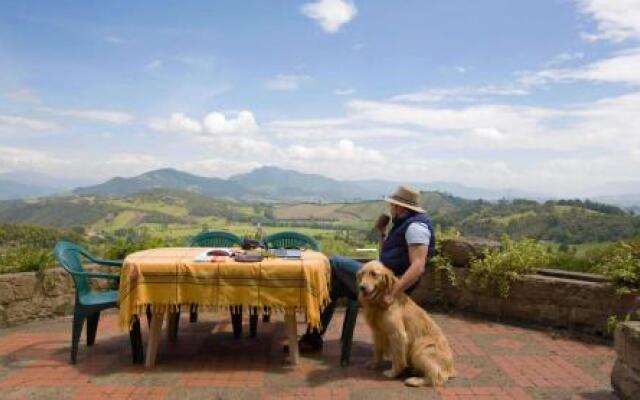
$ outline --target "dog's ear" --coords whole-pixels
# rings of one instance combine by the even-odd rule
[[[385,271],[382,278],[384,283],[385,289],[385,291],[390,292],[397,281],[397,279],[393,273],[389,270],[385,270]]]

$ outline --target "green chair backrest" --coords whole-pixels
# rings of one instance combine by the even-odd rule
[[[280,248],[291,249],[308,248],[319,251],[319,245],[314,239],[306,235],[297,232],[289,231],[281,232],[269,236],[264,239],[264,241],[268,248]]]
[[[207,232],[202,232],[191,239],[188,243],[188,247],[226,247],[241,246],[242,242],[241,238],[229,232],[219,231],[205,231]]]
[[[74,243],[66,241],[58,241],[55,246],[54,253],[56,259],[62,268],[72,276],[76,290],[76,296],[78,297],[83,294],[90,292],[90,288],[88,279],[80,274],[79,273],[85,272],[81,260],[81,256],[84,256],[90,259],[94,258],[93,256],[80,246]]]

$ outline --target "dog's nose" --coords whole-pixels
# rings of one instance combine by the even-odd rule
[[[362,292],[366,292],[366,287],[364,285],[360,285],[359,288],[360,291]]]

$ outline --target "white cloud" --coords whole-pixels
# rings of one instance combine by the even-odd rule
[[[571,53],[569,52],[564,52],[559,54],[545,64],[550,67],[559,65],[567,63],[572,61],[584,59],[584,52],[575,52]]]
[[[104,162],[105,165],[110,167],[115,166],[119,167],[123,171],[127,171],[128,174],[134,174],[144,172],[161,167],[163,164],[159,159],[152,155],[137,153],[118,153],[108,157]]]
[[[244,111],[222,113],[217,111],[210,112],[200,121],[189,117],[183,113],[174,113],[168,118],[152,118],[148,121],[147,125],[152,129],[159,132],[169,132],[182,133],[192,135],[195,140],[200,141],[216,140],[218,143],[221,138],[228,138],[236,142],[239,148],[243,146],[242,140],[246,140],[253,141],[259,138],[260,128],[256,120],[251,111],[243,110]]]
[[[335,33],[339,30],[341,26],[352,20],[356,15],[358,11],[354,3],[350,0],[318,0],[311,3],[307,3],[301,6],[300,10],[302,14],[316,21],[321,27],[325,31],[329,33]]]
[[[459,65],[458,66],[454,66],[454,70],[459,73],[463,74],[467,72],[470,68],[465,66]]]
[[[278,120],[269,122],[266,126],[266,129],[280,139],[292,140],[321,141],[345,139],[367,139],[382,138],[405,139],[414,138],[420,135],[416,132],[408,129],[404,129],[396,127],[380,126],[380,124],[363,124],[348,118],[329,118],[325,119]]]
[[[4,172],[20,170],[33,170],[45,172],[52,169],[69,166],[70,161],[54,157],[40,151],[29,149],[14,147],[0,146],[0,172]]]
[[[148,125],[151,129],[162,132],[172,132],[183,133],[198,134],[203,131],[202,125],[197,121],[186,116],[184,113],[176,112],[177,113],[172,113],[168,119],[153,118],[148,121]]]
[[[159,59],[155,59],[153,60],[147,64],[145,66],[146,69],[151,71],[159,69],[163,66],[163,61]]]
[[[303,84],[312,80],[311,76],[305,75],[288,75],[280,74],[266,82],[266,87],[271,90],[282,91],[295,91],[299,89]]]
[[[204,127],[207,134],[215,136],[224,136],[228,135],[249,136],[258,132],[259,128],[254,117],[252,112],[244,110],[237,113],[235,117],[218,112],[209,113],[204,120]]]
[[[628,39],[640,39],[640,0],[576,0],[580,11],[592,17],[597,23],[597,28],[598,32],[594,34],[586,34],[585,37],[590,40],[610,40],[615,42],[619,42]]]
[[[65,109],[41,108],[41,110],[50,114],[63,117],[69,117],[86,120],[109,123],[119,125],[123,125],[132,122],[135,117],[131,114],[126,112],[114,110],[96,109]]]
[[[334,145],[307,146],[301,145],[293,145],[287,148],[286,153],[290,158],[308,161],[333,161],[366,162],[379,163],[384,162],[384,158],[379,151],[358,146],[351,141],[343,138]]]
[[[58,125],[53,122],[35,118],[12,115],[0,114],[0,129],[9,131],[14,130],[24,129],[38,131],[52,130],[58,128]]]
[[[636,85],[640,85],[640,48],[636,48],[618,53],[608,58],[596,61],[581,67],[558,69],[548,69],[532,73],[526,73],[520,78],[520,82],[525,85],[533,85],[546,84],[550,82],[565,81],[574,81],[579,80],[599,82],[622,83]]]
[[[513,106],[496,104],[478,105],[462,108],[449,108],[419,107],[393,103],[357,100],[348,103],[353,118],[390,124],[415,126],[428,129],[439,130],[465,130],[482,128],[486,129],[490,128],[502,130],[510,130],[514,129],[527,130],[534,130],[543,119],[559,116],[559,112],[544,108]]]
[[[351,95],[356,93],[356,90],[352,88],[347,88],[343,89],[338,89],[334,90],[334,94],[340,96],[346,96]]]
[[[243,173],[262,166],[265,164],[254,161],[241,161],[225,158],[209,158],[195,161],[189,161],[184,163],[182,168],[187,171],[191,172],[195,174],[213,176],[226,178],[237,173]]]
[[[432,103],[446,101],[475,101],[482,97],[497,96],[520,96],[527,95],[528,91],[524,87],[513,85],[497,86],[488,85],[477,87],[460,87],[438,88],[425,89],[415,92],[402,94],[391,97],[390,101],[425,103]]]
[[[39,103],[40,101],[39,97],[34,93],[31,89],[24,87],[4,93],[4,97],[8,98],[10,100],[15,102],[32,103]]]
[[[114,35],[109,35],[104,38],[108,43],[115,44],[121,44],[125,42],[125,40],[118,36]]]

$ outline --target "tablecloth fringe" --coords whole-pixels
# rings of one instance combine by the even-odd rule
[[[235,313],[240,311],[250,313],[257,308],[259,313],[264,311],[264,307],[268,307],[270,311],[280,314],[289,313],[304,314],[306,317],[306,309],[298,306],[288,306],[258,305],[217,304],[189,303],[174,304],[162,303],[143,303],[135,306],[136,314],[140,316],[145,314],[149,307],[153,314],[157,313],[174,312],[178,312],[181,310],[188,309],[192,306],[197,306],[200,310],[204,310],[217,312],[231,310]],[[321,312],[330,303],[330,299],[325,299],[321,302],[320,309]],[[320,321],[306,321],[313,328],[320,328]],[[134,321],[129,322],[132,325]]]

